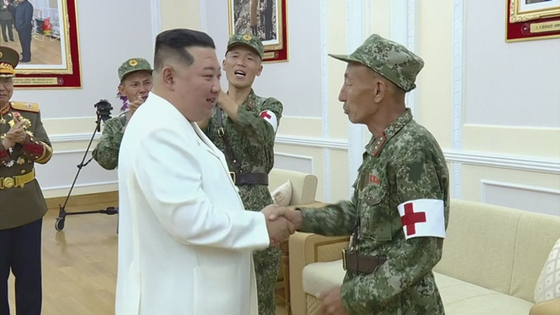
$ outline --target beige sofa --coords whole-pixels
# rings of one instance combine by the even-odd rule
[[[560,314],[560,301],[555,300],[534,305],[534,293],[537,280],[552,247],[560,235],[560,217],[540,214],[485,204],[458,200],[452,200],[449,224],[442,259],[434,270],[437,282],[447,314],[527,315]],[[341,249],[347,246],[348,237],[327,237],[305,233],[296,233],[289,240],[290,259],[291,307],[294,315],[319,314],[320,301],[316,299],[315,294],[341,284],[345,273],[341,261]]]
[[[292,187],[289,205],[298,205],[309,204],[315,201],[317,185],[318,180],[316,176],[311,174],[295,171],[280,169],[273,169],[269,174],[269,189],[271,193],[289,180]],[[282,251],[282,255],[281,262],[277,278],[277,289],[283,290],[284,304],[286,309],[290,310],[290,289],[289,278],[290,280],[288,263],[289,259],[288,242],[283,242],[280,247]]]

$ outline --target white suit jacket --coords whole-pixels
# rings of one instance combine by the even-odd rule
[[[153,314],[236,315],[257,314],[257,300],[252,251],[268,247],[269,243],[265,216],[259,212],[245,211],[237,190],[229,175],[224,156],[201,131],[195,123],[191,123],[169,102],[151,92],[149,99],[137,111],[127,126],[120,149],[118,166],[119,197],[118,272],[116,298],[116,315]]]

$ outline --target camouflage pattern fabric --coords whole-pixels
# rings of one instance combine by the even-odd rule
[[[122,121],[125,118],[122,116],[127,114],[123,112],[121,115],[112,118],[105,121],[102,135],[96,147],[92,153],[92,157],[97,161],[99,165],[108,170],[112,170],[116,168],[118,164],[118,159],[120,146],[124,133],[124,127]]]
[[[371,274],[346,273],[341,289],[342,300],[349,314],[444,314],[444,308],[431,269],[441,260],[443,239],[431,237],[419,237],[406,240],[397,206],[404,202],[417,199],[438,199],[444,201],[445,228],[447,228],[449,212],[449,175],[443,154],[435,139],[426,129],[415,122],[409,108],[405,113],[384,130],[384,134],[377,138],[372,138],[365,149],[357,180],[353,185],[354,189],[353,199],[326,206],[320,210],[308,209],[301,209],[304,219],[304,225],[300,230],[306,232],[313,232],[329,236],[350,234],[355,223],[358,222],[358,238],[353,249],[359,253],[372,256],[381,255],[387,256],[387,261]]]
[[[241,173],[269,173],[274,163],[274,145],[275,133],[270,123],[258,116],[263,110],[270,110],[275,114],[279,123],[283,110],[283,106],[279,101],[273,98],[265,98],[257,96],[251,91],[244,103],[240,105],[238,112],[238,120],[235,124],[222,110],[225,133],[235,155],[241,162]],[[275,286],[279,269],[281,252],[278,248],[269,248],[262,251],[258,251],[253,254],[257,283],[259,315],[275,315]],[[273,203],[268,187],[264,185],[238,185],[240,195],[246,209],[253,211],[259,211],[268,205]],[[217,122],[215,110],[204,132],[215,145],[225,154],[225,145],[218,133],[219,126]],[[234,170],[228,159],[229,169]]]
[[[121,83],[127,75],[136,71],[145,71],[152,72],[152,68],[147,60],[143,58],[131,58],[122,63],[118,70],[118,76]]]
[[[360,46],[351,55],[339,55],[329,54],[330,57],[349,62],[357,62],[375,71],[407,92],[412,90],[416,87],[415,83],[416,77],[424,65],[424,61],[418,56],[403,46],[397,43],[384,38],[374,33]]]
[[[264,47],[262,43],[259,38],[250,34],[235,34],[230,37],[227,45],[227,49],[226,53],[230,51],[233,48],[240,45],[244,45],[249,47],[256,51],[260,58],[263,58],[264,51]]]

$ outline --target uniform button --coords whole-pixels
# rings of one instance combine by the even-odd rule
[[[25,170],[21,170],[21,174],[25,174],[26,171]]]

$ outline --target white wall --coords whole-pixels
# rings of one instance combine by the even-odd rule
[[[276,97],[284,104],[284,115],[310,117],[321,117],[321,68],[320,11],[317,1],[289,1],[287,8],[287,22],[288,62],[265,63],[261,76],[255,80],[254,89],[258,95]],[[219,61],[223,60],[229,35],[228,24],[228,9],[227,2],[220,0],[207,0],[206,5],[206,31],[215,41]],[[227,89],[227,82],[224,75],[222,87]]]
[[[117,68],[125,60],[131,57],[143,57],[151,61],[153,57],[152,22],[151,8],[148,1],[143,1],[147,5],[141,5],[135,0],[127,0],[117,1],[102,0],[98,1],[77,1],[82,89],[46,90],[15,90],[13,100],[19,100],[39,103],[43,120],[54,147],[54,156],[48,164],[36,167],[38,179],[47,197],[65,195],[73,180],[84,151],[95,126],[95,110],[93,105],[102,98],[108,99],[115,109],[113,112],[116,116],[121,105],[119,100],[115,98],[118,84]],[[79,177],[78,184],[88,188],[76,190],[76,194],[85,191],[90,192],[115,188],[116,172],[103,170],[94,161],[84,168]]]
[[[556,214],[555,209],[560,209],[560,89],[560,60],[560,40],[540,40],[505,44],[504,35],[505,6],[480,0],[433,0],[429,2],[410,0],[396,3],[388,0],[316,1],[298,1],[288,0],[288,19],[289,62],[265,64],[265,70],[254,86],[259,95],[276,97],[284,103],[284,115],[278,132],[275,150],[277,167],[312,172],[319,177],[318,200],[331,201],[346,198],[354,176],[353,171],[361,159],[363,143],[370,135],[362,129],[350,128],[337,97],[341,85],[345,63],[326,57],[326,53],[351,53],[371,32],[395,39],[408,46],[424,58],[426,65],[418,77],[418,89],[406,100],[415,106],[415,118],[433,133],[444,150],[452,178],[451,192],[454,197],[514,207],[530,211]],[[134,18],[144,29],[127,39],[127,47],[112,47],[105,59],[95,48],[99,46],[97,32],[92,30],[95,19],[88,16],[80,30],[89,29],[88,44],[82,39],[82,53],[89,59],[103,60],[111,66],[96,67],[97,63],[84,64],[84,91],[21,91],[27,100],[43,102],[49,130],[56,135],[55,152],[61,151],[45,169],[39,167],[41,178],[53,189],[70,183],[77,164],[93,128],[92,109],[93,103],[102,97],[112,99],[115,106],[116,66],[130,54],[143,51],[151,58],[153,34],[161,29],[188,27],[207,31],[216,40],[218,57],[223,57],[228,36],[227,3],[216,0],[151,0],[151,6],[161,13],[161,19]],[[84,191],[114,190],[114,173],[101,170],[93,162],[84,173]],[[103,39],[114,46],[129,34],[128,21],[122,23],[123,34],[118,33]],[[132,4],[132,0],[111,4],[122,9]],[[151,14],[147,5],[142,12],[139,16]],[[87,10],[95,10],[99,7],[85,3]],[[121,14],[108,13],[117,22]],[[53,191],[61,195],[67,191],[60,189]],[[539,55],[526,60],[524,55]],[[518,73],[524,80],[517,81]]]
[[[468,105],[465,112],[465,122],[469,124],[483,124],[488,125],[560,128],[560,39],[517,42],[507,43],[505,39],[504,22],[507,14],[502,1],[470,0],[465,2],[465,62],[469,65],[465,69],[465,101]]]

